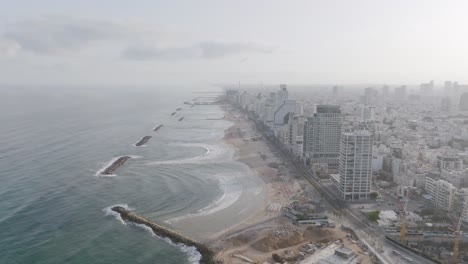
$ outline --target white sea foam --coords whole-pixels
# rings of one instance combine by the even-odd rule
[[[150,234],[152,236],[158,237],[166,242],[171,245],[178,247],[179,250],[187,255],[189,262],[189,263],[194,264],[199,264],[199,263],[201,259],[201,255],[194,246],[188,246],[184,244],[180,243],[175,243],[170,239],[166,237],[161,237],[156,235],[152,229],[148,226],[144,224],[139,224],[131,223],[134,225],[144,230]]]
[[[157,236],[152,229],[148,226],[144,224],[140,224],[132,223],[134,225],[146,231],[152,235],[153,236]]]
[[[112,177],[116,176],[116,174],[104,175],[102,174],[106,168],[107,168],[113,164],[119,157],[120,159],[120,156],[114,158],[106,164],[99,169],[95,174],[95,176],[100,177]]]
[[[199,164],[208,162],[212,163],[217,162],[222,162],[231,158],[232,156],[232,150],[228,147],[222,144],[214,144],[190,143],[184,144],[178,144],[178,146],[195,147],[200,147],[205,149],[205,153],[195,157],[188,158],[176,160],[172,160],[158,161],[151,162],[148,164],[155,165],[181,164]]]
[[[176,217],[165,221],[167,223],[174,223],[184,219],[195,217],[204,216],[212,214],[225,209],[229,207],[238,201],[244,191],[241,189],[239,190],[234,188],[235,183],[230,182],[229,178],[236,178],[241,175],[228,174],[230,175],[218,175],[216,176],[219,182],[220,187],[223,192],[222,196],[218,199],[205,207],[196,211],[196,212]]]
[[[113,216],[120,222],[125,225],[126,225],[126,223],[122,218],[120,214],[112,210],[113,207],[118,206],[125,208],[125,209],[130,211],[134,210],[131,208],[126,204],[114,204],[116,205],[112,205],[103,209],[103,213],[104,211],[105,215],[109,215]]]
[[[101,177],[114,177],[118,175],[116,174],[112,174],[106,175],[108,174],[102,174],[105,170],[107,168],[113,164],[116,160],[124,156],[128,156],[129,157],[133,159],[137,159],[142,157],[141,156],[129,155],[123,155],[123,156],[119,156],[114,158],[105,165],[98,170],[95,174],[94,176]]]

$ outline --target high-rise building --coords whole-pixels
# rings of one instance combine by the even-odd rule
[[[450,112],[452,107],[451,100],[449,97],[445,97],[441,99],[441,110],[446,112]]]
[[[304,123],[304,117],[300,115],[295,115],[294,113],[290,113],[289,119],[287,124],[289,132],[288,133],[289,137],[287,142],[288,146],[288,147],[296,157],[302,156],[303,147],[302,146],[303,141]]]
[[[394,90],[394,94],[396,99],[398,100],[402,100],[406,99],[407,94],[406,93],[406,86],[399,86],[401,87],[396,87]]]
[[[303,145],[304,155],[307,161],[313,164],[320,163],[324,163],[328,165],[329,169],[337,169],[340,150],[340,142],[342,130],[342,116],[340,107],[335,105],[318,105],[316,111],[312,117],[308,117],[304,125],[304,140]]]
[[[468,92],[466,92],[462,94],[460,98],[460,102],[459,107],[461,111],[468,111]]]
[[[285,84],[280,84],[280,88],[278,92],[277,93],[277,99],[278,97],[277,103],[278,107],[282,105],[284,102],[284,101],[288,99],[288,94],[287,85]]]
[[[360,115],[362,120],[365,121],[375,121],[375,106],[373,106],[361,105],[360,109],[361,111]]]
[[[434,91],[434,81],[430,81],[429,83],[422,83],[420,86],[420,94],[424,96],[432,96]]]
[[[453,85],[451,81],[445,81],[444,84],[444,92],[446,96],[448,96],[452,94],[453,90]]]
[[[373,136],[368,131],[362,130],[349,133],[343,133],[341,140],[341,150],[339,162],[339,178],[338,187],[340,191],[340,195],[343,200],[353,201],[356,200],[369,199],[369,195],[371,191],[372,173],[372,164]]]
[[[335,98],[339,98],[342,94],[343,90],[343,87],[339,86],[333,86],[332,92],[332,96]]]
[[[364,94],[363,101],[362,103],[366,105],[375,105],[377,102],[378,95],[378,91],[375,89],[371,87],[369,87],[365,89]]]
[[[387,85],[383,85],[382,88],[382,96],[384,99],[388,97],[389,95],[389,86]]]
[[[281,126],[288,123],[289,113],[293,113],[296,109],[296,101],[294,100],[285,100],[281,106],[274,112],[273,119],[273,123],[275,127],[277,126]]]

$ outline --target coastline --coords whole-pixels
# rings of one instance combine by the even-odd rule
[[[194,214],[179,218],[168,219],[166,222],[194,237],[207,243],[219,250],[224,250],[225,245],[220,245],[219,241],[240,230],[277,217],[281,215],[280,208],[288,203],[289,197],[283,191],[284,185],[278,179],[277,170],[267,165],[273,162],[279,163],[280,159],[273,153],[265,142],[261,141],[252,142],[251,137],[259,137],[252,123],[243,117],[235,116],[240,113],[231,110],[226,106],[220,106],[225,115],[224,120],[233,122],[224,132],[223,143],[234,151],[232,159],[244,165],[246,169],[240,172],[237,179],[243,187],[242,192],[236,201],[228,206],[216,212],[207,214]],[[276,204],[277,208],[273,210],[268,210],[272,204]],[[267,159],[262,159],[259,151],[266,155]],[[250,186],[253,184],[258,186]]]
[[[259,178],[263,181],[265,194],[262,206],[252,213],[242,221],[214,235],[211,245],[217,253],[217,258],[225,263],[238,263],[233,255],[241,256],[245,253],[256,258],[262,258],[252,249],[247,241],[238,242],[238,237],[247,236],[256,231],[266,229],[277,229],[289,224],[287,220],[282,215],[281,209],[289,204],[294,195],[302,189],[300,185],[297,181],[293,180],[286,182],[281,178],[279,169],[275,165],[283,166],[283,160],[275,154],[260,133],[256,131],[254,123],[248,119],[245,115],[234,109],[229,105],[225,105],[221,107],[225,113],[225,120],[229,121],[234,123],[229,128],[225,130],[224,142],[234,149],[233,161],[234,160],[247,166],[253,172],[253,176]]]
[[[210,212],[205,210],[178,218],[169,219],[165,222],[207,246],[215,252],[216,258],[224,263],[238,263],[233,256],[241,253],[259,260],[266,260],[266,255],[271,257],[271,253],[259,252],[249,246],[252,243],[240,242],[238,238],[252,233],[267,231],[266,233],[257,234],[255,240],[263,238],[268,239],[271,230],[282,230],[291,223],[282,214],[282,208],[288,206],[292,200],[302,189],[301,184],[295,179],[284,175],[290,175],[290,171],[286,167],[284,161],[275,152],[260,133],[256,131],[255,124],[242,113],[228,105],[220,106],[225,115],[223,119],[232,123],[229,127],[224,130],[224,135],[221,141],[233,151],[232,159],[246,167],[237,174],[230,174],[228,180],[233,180],[238,184],[242,186],[241,193],[235,201],[220,209]],[[215,204],[231,193],[225,193]]]
[[[221,185],[228,184],[231,180],[241,187],[241,190],[230,191],[226,193],[202,210],[184,216],[167,219],[165,222],[204,243],[219,250],[223,248],[215,242],[227,233],[235,232],[244,226],[253,224],[264,220],[264,212],[269,200],[267,186],[262,178],[251,166],[242,161],[242,156],[245,156],[240,151],[238,144],[232,144],[231,139],[227,135],[238,128],[240,122],[243,126],[247,125],[245,121],[230,118],[231,114],[221,105],[221,109],[225,114],[224,120],[232,122],[228,128],[224,130],[224,137],[219,141],[233,152],[232,159],[242,164],[245,168],[236,173],[225,175],[217,175]],[[239,142],[243,140],[238,138]]]

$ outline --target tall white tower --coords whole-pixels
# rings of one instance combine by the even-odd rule
[[[364,199],[369,199],[369,195],[371,191],[372,173],[372,160],[373,136],[368,131],[363,130],[350,133],[343,133],[341,140],[341,150],[339,164],[339,187],[342,199],[350,201]]]

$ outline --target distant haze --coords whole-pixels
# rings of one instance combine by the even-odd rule
[[[468,1],[399,0],[315,1],[309,0],[287,1],[157,1],[147,0],[135,1],[113,0],[51,1],[1,1],[0,6],[0,84],[51,85],[63,84],[82,85],[123,85],[237,83],[318,83],[323,84],[366,83],[415,84],[432,79],[439,83],[445,80],[456,80],[462,83],[468,83]]]

